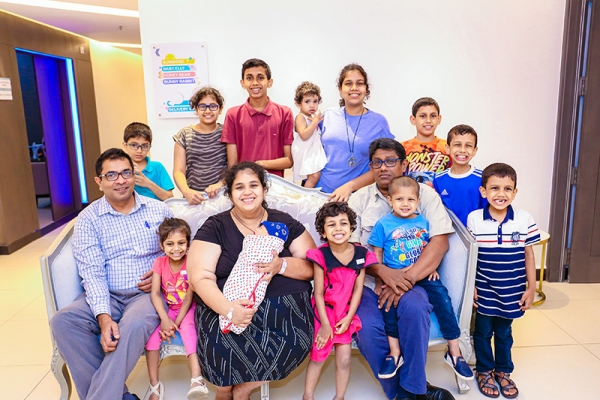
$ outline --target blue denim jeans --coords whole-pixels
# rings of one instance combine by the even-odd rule
[[[417,285],[423,287],[427,293],[430,303],[433,307],[433,311],[437,317],[442,335],[445,340],[452,340],[460,337],[460,330],[447,289],[442,283],[440,279],[428,281],[427,278],[417,282]]]
[[[391,305],[389,310],[386,312],[387,302],[386,302],[381,310],[383,317],[384,325],[386,334],[388,337],[397,338],[399,337],[398,326],[397,309],[395,306]]]
[[[476,355],[476,370],[480,372],[485,372],[493,370],[506,373],[512,373],[514,369],[514,365],[511,356],[511,350],[513,343],[512,330],[511,325],[514,320],[484,315],[477,312],[475,319],[475,330],[473,335],[474,343],[474,348]],[[491,343],[492,335],[494,338],[495,356],[493,353]]]
[[[445,287],[439,279],[435,281],[429,281],[426,279],[417,282],[417,285],[423,287],[428,294],[429,302],[433,307],[433,311],[437,316],[440,329],[445,340],[451,340],[459,338],[460,334],[460,329],[452,305],[451,300]],[[398,338],[397,312],[395,307],[391,306],[389,311],[385,311],[387,304],[381,309],[385,326],[386,335],[393,338]]]

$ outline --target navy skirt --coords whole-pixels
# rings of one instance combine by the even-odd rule
[[[219,328],[219,315],[200,301],[197,304],[195,318],[198,335],[197,351],[204,379],[217,386],[229,386],[247,382],[270,381],[284,379],[305,360],[311,350],[314,332],[314,316],[310,301],[311,291],[264,299],[253,318],[252,323],[239,335],[232,333],[223,334]]]

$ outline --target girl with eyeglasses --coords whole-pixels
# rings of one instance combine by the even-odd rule
[[[223,109],[224,100],[218,89],[206,86],[196,91],[189,101],[190,107],[194,109],[199,118],[199,122],[194,125],[183,127],[173,138],[175,142],[174,149],[174,166],[173,177],[178,188],[189,203],[193,205],[202,203],[205,199],[217,196],[224,184],[221,176],[227,167],[226,145],[221,142],[222,124],[216,122]]]

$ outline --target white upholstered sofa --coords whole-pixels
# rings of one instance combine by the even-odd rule
[[[460,344],[464,356],[468,360],[472,353],[469,331],[470,326],[477,248],[474,241],[455,216],[451,214],[456,232],[450,236],[450,250],[446,255],[438,271],[449,292],[461,331]],[[83,291],[72,252],[71,241],[75,220],[68,223],[45,254],[41,258],[41,265],[48,316],[50,318],[60,309],[71,302]],[[270,207],[286,212],[304,224],[318,244],[319,237],[314,227],[314,220],[316,212],[327,199],[326,195],[316,190],[303,188],[276,176],[271,176],[267,201]],[[191,207],[185,199],[169,199],[166,203],[170,206],[177,217],[185,219],[191,226],[193,235],[209,216],[230,209],[231,205],[225,195],[201,205]],[[51,368],[61,388],[60,400],[69,400],[72,390],[68,369],[58,351],[52,337],[53,350]],[[160,358],[179,355],[186,356],[179,337],[175,342],[161,346]],[[433,313],[429,342],[430,346],[444,343],[436,318]],[[470,388],[466,381],[457,378],[457,385],[460,393],[466,393]],[[268,383],[261,387],[261,400],[269,400],[269,387]]]

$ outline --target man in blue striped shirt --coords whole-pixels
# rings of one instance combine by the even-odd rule
[[[150,299],[151,267],[155,258],[162,253],[157,235],[157,227],[167,217],[173,216],[171,210],[163,203],[134,193],[134,167],[131,158],[122,150],[113,148],[102,153],[96,162],[96,175],[95,180],[104,196],[91,204],[79,215],[74,231],[72,243],[73,252],[85,291],[71,304],[60,310],[50,321],[52,333],[61,354],[69,367],[80,399],[113,399],[134,400],[138,397],[128,392],[125,381],[141,356],[146,341],[159,322],[158,317]]]
[[[511,350],[513,342],[511,327],[513,319],[521,317],[532,304],[534,299],[536,279],[536,270],[532,245],[540,241],[540,236],[537,226],[530,214],[522,210],[513,209],[511,204],[517,193],[516,185],[517,181],[516,171],[507,164],[495,163],[483,170],[482,177],[481,195],[488,199],[488,205],[469,214],[466,224],[479,246],[475,290],[475,305],[477,309],[475,322],[474,345],[477,358],[476,364],[478,387],[486,397],[499,397],[497,382],[504,397],[515,398],[518,394],[518,389],[510,377],[514,367],[511,356]],[[494,336],[495,356],[490,342]]]

